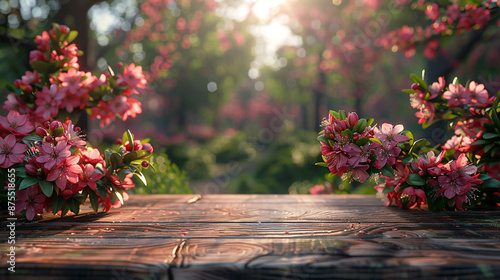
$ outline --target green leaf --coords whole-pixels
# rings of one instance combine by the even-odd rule
[[[42,191],[46,197],[51,197],[53,193],[54,187],[53,182],[48,181],[44,180],[40,180],[39,184]]]
[[[22,190],[32,186],[35,185],[41,181],[41,179],[37,177],[29,176],[28,176],[22,180],[19,187],[19,190]]]
[[[339,115],[339,119],[341,120],[345,120],[347,118],[346,114],[344,110],[340,110],[338,111]]]
[[[148,152],[144,150],[139,150],[134,152],[137,154],[137,158],[139,158],[139,159],[144,157],[150,154],[148,153],[150,152]]]
[[[16,93],[16,88],[11,84],[6,84],[6,89],[11,92],[14,93]]]
[[[387,164],[380,170],[383,172],[381,172],[383,176],[390,177],[395,177],[395,172],[393,168]]]
[[[101,186],[98,185],[97,187],[96,185],[95,192],[100,195],[103,200],[106,199],[107,195],[107,192],[105,188]]]
[[[423,80],[422,79],[422,78],[414,74],[411,74],[410,77],[410,79],[414,82],[419,84],[421,89],[425,92],[429,91],[428,90],[427,86]]]
[[[430,145],[430,142],[423,138],[422,138],[415,141],[410,150],[409,153],[414,153],[418,154],[423,147]]]
[[[422,186],[426,184],[426,180],[423,178],[417,173],[413,173],[409,175],[406,182],[410,185],[413,186]]]
[[[31,63],[31,67],[35,70],[42,74],[46,74],[48,73],[49,65],[47,62],[41,61],[34,61]]]
[[[385,187],[384,186],[383,193],[384,194],[386,194],[392,192],[390,191],[394,191],[394,189],[393,188]]]
[[[124,201],[121,193],[120,192],[115,190],[115,191],[114,193],[122,205],[124,205]]]
[[[68,205],[70,210],[77,215],[78,215],[80,208],[80,204],[76,199],[70,198],[67,201],[67,205]]]
[[[382,142],[377,138],[369,138],[372,142],[377,143],[381,145],[382,145]]]
[[[371,126],[373,124],[374,120],[373,118],[369,118],[367,121],[367,126]]]
[[[31,135],[27,136],[22,139],[24,143],[24,141],[27,141],[35,142],[38,141],[42,141],[44,140],[40,137],[36,135]]]
[[[115,169],[119,169],[123,164],[123,160],[119,153],[112,153],[110,156],[110,162],[114,170]]]
[[[483,134],[482,138],[485,139],[493,139],[499,137],[499,135],[498,134],[490,133],[486,133],[484,134]]]
[[[93,209],[96,214],[98,211],[98,206],[99,208],[98,201],[98,196],[94,191],[90,190],[89,191],[89,199],[91,203]]]
[[[328,167],[326,162],[318,162],[314,164],[317,166]]]
[[[361,133],[366,129],[367,125],[367,120],[363,118],[362,119],[361,118],[355,126],[354,125],[353,131],[356,132]]]
[[[409,131],[404,134],[409,138],[410,138],[409,143],[411,145],[413,145],[414,141],[414,136],[411,131]]]
[[[353,138],[353,134],[351,130],[350,129],[346,129],[346,130],[342,132],[341,136],[344,137],[347,135],[351,140]]]
[[[63,197],[59,196],[56,196],[53,201],[52,206],[53,211],[52,211],[55,216],[61,209],[65,201]]]
[[[370,143],[370,139],[365,137],[366,138],[361,138],[356,141],[355,144],[359,146],[363,146],[367,144],[369,141]]]
[[[69,205],[66,203],[65,203],[62,208],[62,210],[61,217],[65,216],[70,209]]]
[[[146,187],[147,185],[147,181],[144,175],[139,171],[135,172],[137,173],[134,173],[143,183]]]
[[[403,164],[407,164],[412,162],[413,160],[413,158],[411,154],[406,155],[404,158],[403,156],[402,162]]]
[[[330,115],[332,115],[335,119],[339,119],[339,114],[336,112],[332,110],[329,111]]]
[[[78,35],[78,31],[74,30],[70,31],[67,35],[66,42],[67,40],[68,44],[75,40]]]
[[[496,188],[500,187],[500,181],[492,178],[487,180],[486,181],[485,179],[481,185],[482,187],[489,188]]]
[[[415,90],[411,89],[403,89],[402,92],[409,94],[415,94]]]
[[[319,141],[329,145],[328,141],[329,140],[325,139],[324,135],[321,135],[316,138],[319,140]]]
[[[123,158],[123,164],[126,165],[130,164],[133,161],[137,159],[138,159],[138,155],[136,151],[134,151],[127,153]]]

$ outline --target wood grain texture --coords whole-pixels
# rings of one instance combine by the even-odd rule
[[[18,221],[16,229],[16,273],[10,275],[6,269],[7,231],[0,232],[2,255],[0,267],[0,279],[249,279],[500,279],[500,211],[495,209],[479,211],[433,213],[421,210],[402,210],[384,207],[381,201],[373,196],[349,195],[206,195],[199,197],[192,195],[153,195],[149,196],[132,196],[124,207],[105,213],[94,214],[88,206],[82,208],[82,215],[60,218],[47,214],[40,220],[34,222]],[[7,221],[4,214],[1,221]]]

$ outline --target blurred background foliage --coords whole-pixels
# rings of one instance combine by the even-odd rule
[[[424,135],[434,143],[442,142],[445,129],[438,126],[421,131],[410,108],[407,95],[400,92],[410,85],[409,75],[427,68],[427,80],[433,82],[440,76],[450,79],[456,75],[486,84],[487,88],[499,90],[498,48],[500,43],[497,25],[441,39],[442,51],[435,59],[429,60],[422,55],[424,46],[418,46],[415,56],[407,57],[397,49],[380,47],[377,41],[390,31],[405,26],[427,26],[429,22],[422,9],[416,7],[415,1],[358,0],[354,1],[294,0],[64,0],[0,0],[0,85],[3,94],[5,86],[21,76],[28,67],[29,51],[35,49],[34,38],[54,22],[67,25],[80,33],[76,45],[86,53],[81,62],[81,70],[103,72],[120,62],[141,64],[147,73],[150,86],[141,98],[143,114],[124,123],[115,122],[103,128],[93,121],[82,123],[93,145],[112,143],[128,127],[140,138],[150,138],[157,155],[151,159],[156,171],[147,171],[150,184],[147,188],[138,183],[134,193],[308,193],[311,187],[319,184],[336,193],[374,193],[371,182],[360,185],[328,176],[326,169],[313,165],[320,159],[320,147],[316,139],[320,121],[329,109],[355,111],[362,117],[373,117],[379,122],[402,123],[418,136]],[[461,5],[473,1],[459,1]]]

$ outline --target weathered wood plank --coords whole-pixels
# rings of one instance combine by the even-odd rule
[[[500,210],[431,213],[427,211],[386,208],[375,196],[243,195],[207,195],[200,198],[193,195],[156,195],[152,196],[132,196],[125,207],[106,213],[92,214],[89,207],[82,209],[82,215],[60,218],[45,214],[43,220],[32,223],[19,221],[16,231],[16,259],[18,271],[11,279],[256,279],[441,279],[500,279]],[[6,253],[7,232],[0,234],[0,249]],[[5,254],[1,254],[0,277],[6,276]]]
[[[211,239],[191,239],[186,241],[172,269],[173,279],[240,279],[396,279],[475,279],[494,279],[500,275],[500,240],[478,239],[471,240],[465,239],[447,240],[421,239],[411,239],[397,240],[376,239],[370,240],[308,239],[291,241],[286,239],[270,240],[265,239],[241,240]],[[207,269],[212,263],[218,263],[217,269]]]
[[[98,238],[111,239],[122,238],[133,239],[152,238],[171,239],[208,238],[218,237],[231,238],[304,238],[325,237],[348,238],[403,238],[408,237],[431,238],[498,238],[500,229],[498,225],[487,223],[459,223],[455,221],[451,223],[372,223],[368,222],[358,223],[292,223],[288,222],[276,223],[201,223],[197,222],[187,223],[101,223],[86,224],[70,223],[48,223],[26,224],[17,228],[17,236],[24,240],[37,238],[78,240],[82,238],[94,239]]]

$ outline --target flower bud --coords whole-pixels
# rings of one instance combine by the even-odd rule
[[[49,128],[50,126],[50,122],[49,121],[45,121],[47,122],[43,122],[45,123],[43,124],[45,128]]]
[[[51,131],[56,129],[60,127],[63,127],[62,123],[59,121],[52,121],[54,122],[50,123],[50,129]]]
[[[46,141],[49,142],[53,142],[54,139],[53,138],[51,135],[49,135],[46,137]]]
[[[47,136],[47,132],[44,128],[40,127],[37,127],[36,130],[35,129],[37,135],[42,138],[46,136]]]
[[[420,85],[418,83],[414,83],[411,85],[411,89],[415,90],[420,89]]]
[[[348,124],[346,120],[341,120],[339,123],[342,130],[344,130],[348,128]]]
[[[144,143],[142,146],[142,150],[144,150],[151,154],[152,152],[153,154],[153,148],[151,144],[149,143]]]
[[[358,115],[354,112],[352,112],[348,114],[348,118],[349,124],[352,128],[353,127],[358,123],[359,119]]]
[[[143,166],[141,167],[147,168],[149,166],[149,162],[147,161],[142,161],[141,165]]]
[[[70,30],[68,26],[64,25],[59,25],[59,27],[58,28],[60,32],[65,34],[69,33]]]
[[[119,68],[122,68],[123,67],[123,63],[121,62],[117,62],[116,66]]]
[[[121,144],[123,143],[122,139],[116,139],[115,143],[120,145]]]

